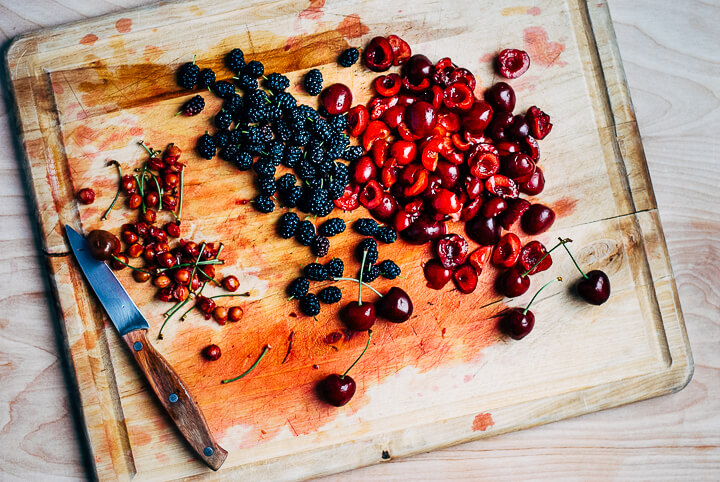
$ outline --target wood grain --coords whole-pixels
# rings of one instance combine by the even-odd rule
[[[483,450],[476,459],[465,459],[463,464],[456,461],[451,464],[444,464],[442,458],[444,453],[466,453],[466,450],[454,451],[438,452],[438,458],[433,458],[434,454],[430,454],[417,458],[388,465],[385,465],[358,472],[361,474],[367,474],[368,477],[375,476],[379,474],[405,474],[409,473],[419,475],[424,474],[425,477],[433,473],[437,474],[448,473],[461,477],[463,474],[469,477],[473,477],[473,469],[478,470],[484,470],[483,474],[489,475],[494,473],[492,471],[488,472],[489,468],[495,467],[497,474],[503,475],[513,474],[519,476],[533,474],[537,462],[544,463],[546,467],[549,465],[553,470],[548,471],[549,474],[573,474],[572,469],[578,465],[572,465],[572,460],[583,460],[586,462],[587,455],[600,462],[593,464],[583,464],[590,475],[610,474],[607,467],[635,467],[634,462],[639,460],[645,463],[640,465],[640,470],[647,469],[648,467],[657,465],[658,460],[664,462],[661,466],[668,466],[675,467],[674,471],[665,469],[664,473],[671,476],[674,474],[697,475],[708,474],[707,470],[712,468],[714,463],[716,468],[717,460],[717,439],[712,439],[712,434],[718,431],[712,431],[713,423],[707,423],[708,418],[704,417],[702,421],[703,425],[696,423],[693,425],[691,420],[685,420],[685,417],[678,418],[676,412],[694,414],[711,414],[710,420],[717,420],[717,405],[712,412],[712,405],[707,413],[703,411],[714,397],[712,395],[714,386],[700,383],[700,392],[693,391],[693,395],[687,395],[694,387],[698,387],[697,380],[701,373],[696,373],[696,381],[685,391],[679,395],[651,402],[646,402],[637,406],[613,411],[615,413],[630,410],[632,414],[632,409],[638,407],[656,407],[656,404],[667,400],[666,412],[670,414],[665,418],[659,417],[660,421],[659,425],[664,426],[669,423],[671,426],[678,426],[677,430],[670,432],[675,434],[673,439],[672,435],[666,440],[671,441],[683,440],[686,442],[680,442],[676,444],[657,441],[656,445],[660,447],[656,451],[651,444],[638,444],[635,437],[631,438],[625,433],[620,434],[620,430],[626,422],[621,420],[617,422],[618,428],[617,432],[610,429],[599,433],[608,433],[607,437],[598,436],[597,433],[600,424],[606,425],[609,421],[612,425],[613,420],[603,419],[602,414],[585,417],[579,421],[572,421],[537,429],[519,434],[497,438],[484,442],[479,442],[475,444],[469,444],[462,447],[472,447],[477,446],[484,447],[488,447],[488,443],[494,444],[491,447],[497,450],[496,452],[486,452]],[[698,226],[688,224],[687,212],[697,212],[699,203],[687,194],[694,192],[693,189],[698,189],[697,185],[691,183],[679,186],[676,178],[673,176],[668,178],[668,184],[673,186],[671,190],[676,190],[678,205],[683,207],[682,216],[678,216],[679,225],[682,229],[675,232],[676,236],[684,238],[691,235],[688,233],[698,232]],[[697,307],[698,313],[702,313],[702,306],[713,306],[716,308],[707,308],[706,315],[699,315],[704,317],[710,325],[709,332],[707,327],[700,325],[701,333],[712,334],[712,317],[709,315],[717,312],[717,292],[713,291],[714,287],[710,286],[704,280],[713,278],[705,276],[700,276],[699,280],[695,278],[686,285],[686,290],[692,288],[693,293],[698,292],[697,296],[693,295],[694,306]],[[515,441],[520,444],[514,447],[521,447],[527,446],[528,442],[523,442],[523,440],[537,440],[537,446],[541,445],[546,446],[550,445],[549,449],[532,450],[533,443],[530,442],[531,449],[523,453],[527,456],[511,464],[513,467],[512,471],[508,472],[508,465],[503,451],[505,440],[509,439]],[[651,427],[657,424],[658,420],[652,419],[647,421],[647,417],[637,416],[645,413],[645,410],[639,409],[631,417],[635,422],[631,426],[636,429],[633,434],[638,433],[651,437],[659,437],[659,433],[666,433],[665,431],[661,432],[654,431]],[[699,264],[698,259],[694,251],[691,258],[686,261],[692,269],[688,268],[686,273],[693,276],[699,276],[694,273],[704,273],[717,276],[717,262],[708,264]],[[590,419],[594,421],[596,417],[601,417],[595,426],[591,425],[577,437],[567,436],[563,438],[562,436],[564,432],[561,432],[554,427],[565,426],[574,427],[573,423],[578,423],[583,424],[582,420]],[[696,132],[702,132],[703,125],[698,124],[693,120],[687,119],[693,130],[689,130],[685,132],[687,134],[694,133],[690,138],[699,140],[701,147],[705,139],[711,139],[711,136],[699,136]],[[702,354],[707,356],[707,362],[699,367],[699,370],[710,367],[711,372],[705,380],[712,380],[712,376],[717,374],[717,359],[713,364],[712,352],[708,351]],[[659,80],[656,86],[658,92],[663,92],[668,98],[676,99],[676,104],[680,105],[685,97],[676,97],[679,93],[674,90],[670,92],[668,87],[663,88]],[[688,426],[695,429],[693,433],[708,434],[703,441],[701,436],[700,442],[696,442],[690,435],[683,433],[683,428]],[[694,243],[688,251],[688,253],[707,246],[707,238],[697,237]],[[20,289],[18,297],[32,293],[32,288],[24,288],[16,284],[10,289],[4,290],[4,292],[16,292]],[[666,166],[669,172],[674,169],[677,162],[674,156],[675,150],[669,150]],[[713,219],[711,213],[700,210],[697,217],[689,217],[696,222],[700,221],[707,222],[708,219]],[[548,444],[546,438],[550,438],[547,434],[541,435],[547,430],[552,430],[555,439],[566,440],[562,443],[554,444]],[[595,440],[599,447],[606,447],[606,449],[585,450],[581,448],[587,445],[587,440]],[[681,397],[686,396],[691,398],[684,398],[688,407],[683,408],[671,402],[677,397]],[[713,174],[713,167],[717,168],[717,158],[711,158],[706,172]],[[23,326],[14,330],[18,334],[22,333],[23,337],[17,336],[17,339],[25,339],[27,327]],[[712,143],[708,142],[704,149],[699,149],[696,153],[705,152],[713,152],[713,147]],[[712,249],[706,253],[705,259],[717,260],[717,252],[713,253]],[[642,60],[652,59],[655,52],[651,50],[648,52],[643,52]],[[677,133],[677,126],[673,124],[671,132],[667,127],[665,131],[661,131],[663,139],[669,132]],[[708,199],[712,199],[713,192],[710,188],[699,200]],[[26,248],[27,243],[20,243],[14,245],[17,253]],[[688,455],[688,459],[696,463],[692,464],[682,463],[679,458],[684,455]],[[682,448],[673,453],[667,451],[678,444],[688,448],[682,449]],[[672,242],[671,233],[668,231],[666,223],[666,233],[669,239],[672,253]],[[704,444],[705,446],[701,452],[696,453],[694,447]],[[435,472],[432,471],[428,472],[426,462],[430,462],[430,466],[435,467]],[[705,339],[712,341],[713,337],[705,336],[700,338],[701,345]],[[42,468],[38,465],[39,474],[48,469],[44,464]],[[577,447],[573,450],[564,450],[563,447],[569,445]],[[16,236],[23,232],[21,229],[16,227],[14,232]],[[13,270],[8,272],[15,274],[22,272],[13,266]],[[633,16],[631,14],[630,18],[640,18],[639,13],[646,13],[640,9],[637,15]],[[577,454],[576,458],[568,457],[567,451]],[[408,468],[409,463],[411,468],[413,463],[417,463],[417,468],[413,470]],[[711,229],[704,232],[711,233],[718,233],[717,229]],[[622,457],[627,457],[629,461],[627,464],[622,463]],[[678,267],[673,256],[673,265],[678,273]],[[22,189],[18,188],[16,196],[21,196]],[[33,319],[44,320],[49,318],[40,316]],[[712,121],[712,109],[708,108],[709,115]],[[612,461],[616,461],[616,464],[607,464],[608,459]],[[3,353],[13,353],[9,350],[0,350]],[[687,303],[683,302],[686,309],[686,317],[688,312]],[[693,286],[700,286],[701,290],[695,290]],[[23,304],[21,306],[24,311],[28,308]],[[682,297],[683,291],[682,282],[680,285]],[[694,417],[694,419],[699,421],[702,417]],[[9,467],[18,467],[20,466],[10,464]],[[696,347],[696,357],[700,358]],[[537,438],[533,438],[535,433],[538,433]],[[693,345],[696,346],[695,339],[693,339]],[[697,81],[694,77],[691,83]],[[717,333],[717,327],[715,324],[715,333]],[[711,102],[704,105],[713,105]],[[661,201],[661,214],[663,213]],[[7,471],[10,473],[19,473],[17,472]],[[27,365],[22,367],[27,370]],[[621,471],[615,472],[622,475]],[[653,88],[652,93],[657,92]],[[16,207],[12,212],[14,213],[17,209]],[[588,435],[582,436],[583,432]],[[643,126],[641,119],[641,130]],[[713,412],[715,415],[714,419],[712,416]],[[33,460],[31,456],[27,459]],[[715,72],[718,70],[715,65]],[[694,335],[691,330],[691,337]],[[627,473],[630,476],[633,472]],[[660,20],[660,16],[655,20]],[[20,218],[21,222],[25,218]],[[4,303],[7,298],[3,298]],[[566,462],[570,458],[571,462]],[[475,465],[473,465],[473,460],[475,460]],[[543,456],[544,452],[548,455]],[[691,199],[696,202],[690,202]],[[637,474],[643,472],[634,472]],[[11,259],[16,260],[13,256]],[[497,464],[493,465],[496,460]]]

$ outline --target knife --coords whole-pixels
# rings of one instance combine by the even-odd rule
[[[211,433],[207,421],[188,388],[175,371],[147,339],[149,324],[106,263],[95,259],[90,253],[86,239],[66,224],[66,233],[73,253],[90,285],[116,328],[125,341],[144,375],[163,406],[192,448],[208,466],[214,470],[218,470],[227,457],[227,451],[220,447]]]

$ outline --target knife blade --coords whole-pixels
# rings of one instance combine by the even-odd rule
[[[88,282],[114,325],[125,341],[143,373],[159,400],[191,447],[208,466],[214,470],[218,470],[227,457],[227,451],[218,445],[211,432],[204,416],[188,388],[177,373],[147,339],[149,324],[106,263],[95,259],[90,253],[86,239],[67,224],[66,234],[73,253]]]

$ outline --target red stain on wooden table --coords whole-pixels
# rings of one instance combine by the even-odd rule
[[[116,29],[119,33],[128,33],[131,31],[132,27],[132,20],[128,18],[122,18],[117,21],[115,25]]]
[[[358,14],[352,14],[345,17],[338,25],[336,30],[344,37],[349,39],[353,39],[361,37],[369,32],[367,25],[363,24]]]
[[[79,42],[79,44],[86,45],[93,45],[98,39],[98,37],[94,34],[86,34]]]
[[[485,431],[490,427],[494,425],[494,421],[490,413],[483,413],[476,415],[473,421],[472,428],[473,431]]]
[[[553,65],[564,66],[568,63],[559,60],[560,56],[565,49],[565,45],[562,43],[550,41],[547,31],[542,26],[535,26],[524,29],[524,41],[525,49],[530,56],[532,62],[542,66],[548,67]]]

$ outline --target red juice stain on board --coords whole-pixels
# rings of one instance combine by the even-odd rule
[[[575,212],[578,200],[573,198],[564,197],[556,201],[552,206],[552,208],[555,212],[557,217],[562,217],[570,215]]]
[[[115,25],[116,29],[119,33],[128,33],[131,31],[132,27],[132,20],[128,18],[122,18],[117,21]]]
[[[344,37],[348,39],[353,39],[358,38],[368,33],[369,29],[366,25],[362,23],[358,14],[352,14],[345,17],[338,25],[336,29]]]
[[[298,18],[303,19],[319,20],[324,16],[323,8],[325,4],[325,0],[310,0],[308,7],[303,10],[298,14]]]
[[[537,16],[541,14],[541,10],[539,7],[535,6],[528,9],[527,12],[528,15]]]
[[[93,45],[98,39],[97,35],[91,34],[86,34],[79,42],[79,44],[86,45]]]
[[[494,425],[494,421],[490,413],[483,413],[476,415],[473,421],[472,428],[473,431],[485,431],[490,427]]]
[[[553,65],[564,66],[568,64],[559,60],[560,56],[565,49],[565,45],[562,43],[550,41],[547,31],[542,27],[536,26],[524,29],[524,41],[525,49],[530,56],[532,62],[538,65],[548,67]]]

